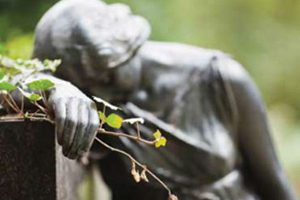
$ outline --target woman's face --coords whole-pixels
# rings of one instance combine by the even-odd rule
[[[83,39],[85,46],[87,43],[89,58],[96,60],[92,64],[94,69],[105,68],[113,68],[118,66],[130,59],[136,51],[147,39],[150,33],[150,27],[147,21],[142,17],[132,14],[130,9],[128,6],[121,4],[112,4],[110,5],[106,5],[101,9],[92,11],[86,14],[80,22],[80,31],[84,39]]]

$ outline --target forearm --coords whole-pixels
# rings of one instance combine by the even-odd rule
[[[237,127],[238,141],[239,148],[243,159],[247,177],[249,177],[250,181],[256,189],[262,200],[296,200],[298,199],[295,194],[278,161],[270,133],[265,107],[260,96],[260,93],[251,79],[242,67],[236,62],[230,59],[224,60],[226,67],[226,72],[229,78],[238,113]]]

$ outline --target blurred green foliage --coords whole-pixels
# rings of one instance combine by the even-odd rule
[[[231,0],[223,1],[217,0],[112,0],[107,0],[108,4],[119,2],[128,4],[134,12],[147,18],[152,26],[152,34],[151,39],[165,41],[177,41],[208,48],[219,49],[231,54],[245,66],[257,84],[268,107],[270,119],[280,157],[293,180],[299,181],[300,173],[300,159],[296,152],[300,152],[300,54],[300,1],[294,0],[253,0],[249,1]],[[0,47],[0,51],[4,51],[3,44],[8,49],[11,56],[16,57],[29,58],[32,50],[34,28],[42,14],[57,0],[0,0]],[[295,182],[300,187],[300,182]]]

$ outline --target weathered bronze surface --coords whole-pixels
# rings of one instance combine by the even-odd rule
[[[91,145],[99,123],[95,106],[89,97],[95,95],[123,107],[125,117],[144,117],[147,122],[141,126],[142,135],[148,139],[157,128],[161,130],[168,139],[167,148],[156,149],[125,139],[107,139],[111,144],[129,151],[163,179],[173,189],[180,199],[237,200],[297,200],[276,158],[267,123],[265,109],[256,86],[240,64],[229,56],[221,52],[182,44],[147,41],[151,29],[146,20],[132,14],[127,6],[122,4],[108,5],[98,0],[65,0],[58,3],[46,13],[39,23],[36,30],[34,57],[42,59],[62,59],[63,63],[55,75],[58,79],[44,73],[39,75],[51,79],[58,84],[50,92],[50,103],[55,109],[58,141],[63,147],[64,154],[70,158],[75,158],[87,152]],[[166,194],[153,182],[142,187],[134,183],[129,173],[130,163],[114,154],[111,154],[99,162],[105,179],[112,189],[114,200],[123,199],[167,199]],[[124,126],[124,130],[133,135],[132,128]]]

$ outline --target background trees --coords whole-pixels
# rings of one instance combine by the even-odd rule
[[[157,40],[182,42],[207,48],[219,49],[231,54],[245,66],[254,79],[261,91],[268,108],[271,121],[271,126],[273,130],[280,157],[291,178],[300,189],[300,156],[295,152],[300,152],[300,58],[300,1],[294,0],[255,0],[249,1],[229,0],[225,1],[209,0],[174,0],[170,1],[164,0],[107,0],[108,3],[122,2],[130,5],[135,13],[146,17],[152,26],[152,34],[151,39]],[[4,50],[3,46],[8,49],[11,56],[15,57],[30,58],[32,49],[34,27],[43,13],[57,1],[53,0],[0,0],[0,51]]]

